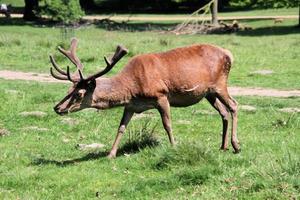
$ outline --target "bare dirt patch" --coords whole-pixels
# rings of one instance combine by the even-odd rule
[[[229,87],[229,93],[234,96],[257,96],[276,97],[300,97],[300,90],[281,90],[273,89],[261,88],[255,87],[257,88],[236,87]]]
[[[191,124],[192,122],[188,120],[177,120],[177,122],[178,124],[187,125]]]
[[[25,117],[29,117],[27,116],[32,117],[37,117],[41,118],[47,116],[47,113],[40,111],[31,111],[29,112],[25,111],[18,114]]]
[[[80,150],[84,151],[91,150],[97,150],[102,148],[106,146],[103,144],[97,143],[93,143],[91,144],[77,144],[76,147],[77,148]]]
[[[3,136],[9,135],[10,133],[7,129],[1,128],[0,129],[0,137]]]
[[[296,107],[289,107],[285,108],[282,108],[278,110],[282,112],[293,113],[299,113],[300,112],[300,108]]]
[[[256,110],[257,109],[253,106],[247,105],[241,105],[240,104],[239,109],[246,111],[255,112]]]
[[[3,92],[7,93],[5,94],[16,95],[20,93],[20,92],[16,90],[7,89]]]
[[[62,118],[61,122],[64,124],[71,125],[69,126],[78,125],[80,123],[79,120],[74,119],[67,117],[63,118]]]
[[[49,129],[41,127],[33,126],[30,126],[22,128],[24,130],[29,131],[27,130],[32,131],[37,131],[44,132],[49,130]]]
[[[264,70],[260,70],[254,71],[251,73],[251,75],[255,74],[264,75],[269,75],[273,74],[273,71],[272,70],[262,69]]]
[[[143,118],[151,118],[155,117],[155,114],[153,112],[149,112],[149,111],[145,113],[143,113],[135,114],[132,119],[133,120],[135,120]]]
[[[11,71],[7,70],[0,70],[0,78],[2,78],[8,80],[25,80],[30,81],[47,82],[51,82],[55,83],[60,82],[67,82],[65,81],[60,81],[53,78],[49,75],[47,74],[43,74],[28,72]]]
[[[236,87],[229,87],[229,93],[234,96],[257,96],[278,97],[300,97],[300,90],[280,90],[263,88],[259,88],[255,87],[256,88]],[[54,83],[67,83],[67,81],[63,81],[57,80],[53,78],[47,74],[42,74],[27,72],[12,71],[4,70],[0,71],[0,78],[6,79],[9,80],[23,80],[43,82]]]

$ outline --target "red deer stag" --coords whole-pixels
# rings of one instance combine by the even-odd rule
[[[173,146],[174,142],[171,125],[170,106],[179,107],[185,107],[198,103],[204,96],[212,106],[218,111],[222,118],[223,126],[223,132],[221,150],[227,150],[228,136],[228,122],[231,115],[232,121],[232,129],[231,142],[235,152],[239,153],[239,148],[237,136],[237,102],[228,94],[227,83],[228,76],[233,59],[232,54],[228,50],[218,47],[206,44],[178,48],[162,53],[151,53],[136,56],[132,58],[121,72],[110,78],[106,78],[100,77],[110,71],[113,67],[127,52],[125,48],[118,46],[113,56],[110,60],[104,57],[107,66],[105,69],[85,78],[83,75],[83,66],[76,54],[77,41],[74,37],[71,42],[71,48],[67,51],[59,47],[59,51],[63,54],[77,67],[77,71],[71,75],[68,66],[66,72],[59,68],[52,56],[50,56],[51,63],[57,72],[55,74],[51,66],[50,71],[53,77],[57,79],[71,81],[73,84],[66,97],[54,107],[55,112],[61,115],[81,110],[87,108],[105,109],[120,106],[124,106],[124,112],[120,124],[116,138],[108,157],[112,158],[116,156],[118,146],[125,129],[134,113],[140,113],[146,110],[154,108],[158,110],[161,116],[163,125],[168,135],[170,142]]]

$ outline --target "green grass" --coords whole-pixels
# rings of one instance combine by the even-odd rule
[[[223,17],[232,16],[277,16],[294,15],[298,15],[298,8],[281,8],[279,9],[256,9],[241,11],[235,11],[223,12],[219,12],[219,16]],[[121,16],[128,17],[132,16],[149,17],[149,18],[154,17],[161,17],[165,16],[170,17],[182,17],[189,16],[189,14],[116,14],[116,16]],[[111,15],[106,15],[109,16]]]
[[[113,142],[122,113],[122,107],[98,112],[90,110],[75,113],[62,117],[55,114],[53,107],[66,93],[68,84],[53,84],[18,81],[7,81],[0,79],[0,134],[9,131],[8,135],[0,136],[0,199],[93,199],[97,196],[101,199],[289,199],[300,199],[300,151],[299,144],[300,114],[279,112],[280,108],[299,107],[300,98],[275,98],[241,97],[236,98],[240,105],[250,105],[256,107],[256,111],[239,110],[239,138],[243,152],[239,154],[218,151],[221,140],[221,119],[206,101],[188,108],[171,108],[174,134],[178,144],[173,149],[169,144],[166,134],[161,124],[158,112],[154,110],[148,111],[148,117],[132,120],[123,139],[117,159],[109,160],[105,157]],[[78,54],[85,65],[86,74],[94,72],[104,65],[102,56],[113,52],[116,45],[121,43],[130,49],[129,55],[122,60],[110,75],[118,72],[132,56],[142,53],[163,51],[173,48],[198,43],[213,43],[229,49],[234,53],[235,61],[230,76],[230,85],[254,87],[254,86],[287,89],[299,89],[299,54],[299,29],[294,28],[297,20],[286,20],[281,24],[274,25],[272,21],[264,20],[260,21],[243,21],[256,29],[229,35],[207,35],[179,36],[146,31],[148,24],[139,24],[135,22],[126,27],[126,31],[107,31],[95,26],[79,29],[73,34],[80,39]],[[48,54],[53,53],[62,67],[68,64],[65,59],[56,52],[57,45],[66,45],[67,41],[61,34],[60,29],[27,24],[17,20],[13,24],[1,19],[0,34],[0,69],[40,72],[48,73],[49,65]],[[81,151],[76,148],[77,144],[96,143],[106,144],[104,148],[96,151]],[[251,75],[254,70],[269,69],[275,71],[271,76]],[[19,115],[25,111],[41,111],[47,114],[43,117]],[[169,22],[158,26],[170,26]]]
[[[24,7],[25,5],[25,1],[23,0],[1,0],[0,3],[10,4],[15,7]]]
[[[78,54],[85,65],[85,74],[92,73],[100,69],[104,64],[102,55],[112,54],[116,45],[121,44],[125,45],[129,50],[129,55],[122,59],[118,65],[113,70],[111,74],[117,73],[126,64],[129,59],[135,55],[143,53],[165,51],[174,48],[199,43],[209,43],[219,45],[232,51],[235,59],[230,75],[230,84],[238,86],[267,87],[286,89],[300,89],[300,84],[299,80],[300,72],[299,67],[300,61],[299,57],[300,53],[300,29],[293,27],[297,24],[297,20],[286,20],[281,24],[276,24],[271,20],[260,20],[256,21],[246,21],[242,22],[254,28],[254,30],[241,32],[235,34],[213,35],[182,35],[178,36],[171,34],[163,34],[156,32],[144,31],[152,27],[160,27],[169,28],[171,24],[158,24],[150,26],[146,23],[131,23],[120,31],[107,31],[95,26],[75,30],[74,35],[80,40],[79,45]],[[32,25],[21,25],[19,21],[15,21],[16,25],[7,25],[2,21],[4,25],[0,26],[0,69],[28,71],[49,73],[49,62],[48,55],[53,54],[57,59],[59,64],[66,67],[67,63],[67,59],[60,55],[56,49],[58,45],[68,46],[69,39],[64,39],[60,28],[51,28]],[[252,72],[263,69],[273,70],[274,74],[268,76],[258,75],[253,75]]]
[[[62,98],[68,88],[67,84],[48,84],[0,80],[0,97],[0,129],[7,129],[11,134],[0,137],[0,199],[94,199],[97,195],[102,199],[243,199],[299,199],[300,187],[300,152],[299,143],[300,115],[296,114],[279,112],[279,108],[299,106],[299,98],[280,99],[245,97],[238,97],[239,105],[252,105],[258,109],[252,112],[240,110],[239,115],[239,137],[242,149],[241,154],[234,154],[230,151],[221,153],[218,149],[221,141],[221,120],[217,113],[204,101],[194,106],[180,109],[172,108],[172,119],[175,138],[179,142],[175,148],[170,147],[166,134],[161,124],[158,112],[153,110],[147,112],[151,117],[136,119],[131,121],[127,131],[123,138],[119,155],[116,160],[109,160],[105,157],[113,142],[122,112],[122,108],[96,112],[91,110],[74,113],[64,117],[56,115],[52,109],[56,102]],[[79,143],[87,144],[95,142],[105,144],[104,150],[82,152],[74,147]],[[42,111],[46,113],[45,117],[23,116],[19,114],[25,111]],[[63,123],[63,118],[70,118],[79,122],[72,125]],[[48,129],[43,131],[31,129],[33,126]],[[216,114],[206,114],[212,112]]]
[[[298,15],[298,8],[281,8],[279,9],[261,9],[245,11],[226,12],[220,13],[220,16],[261,16],[280,15]]]

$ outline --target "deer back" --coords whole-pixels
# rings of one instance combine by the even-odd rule
[[[126,67],[122,70],[118,76],[123,78],[132,88],[131,94],[150,97],[154,97],[163,94],[173,92],[183,92],[201,84],[201,88],[210,88],[220,80],[227,79],[232,60],[232,56],[229,51],[215,46],[203,44],[205,45],[195,45],[171,50],[166,52],[145,54],[136,56],[130,60]]]

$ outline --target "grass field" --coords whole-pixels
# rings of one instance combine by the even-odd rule
[[[220,12],[219,11],[218,16],[223,17],[232,17],[237,16],[235,17],[244,16],[279,16],[294,15],[298,15],[298,8],[281,8],[279,9],[263,9],[239,11],[234,11]],[[122,14],[116,13],[115,16],[119,16],[131,18],[129,17],[146,17],[150,19],[152,18],[163,17],[167,16],[168,17],[187,17],[190,15],[188,14]],[[111,17],[111,14],[106,15]],[[94,14],[92,15],[96,15],[98,14]],[[206,16],[209,17],[209,15]]]
[[[68,85],[20,81],[0,80],[0,199],[183,199],[300,199],[300,187],[300,117],[299,113],[280,112],[281,108],[300,107],[300,98],[236,97],[240,105],[248,105],[256,107],[255,111],[240,110],[238,134],[242,150],[241,154],[233,154],[232,150],[225,152],[218,151],[221,141],[221,119],[206,101],[188,108],[172,108],[172,116],[174,135],[178,143],[174,149],[170,146],[156,110],[151,110],[131,121],[127,131],[123,138],[118,157],[114,160],[108,160],[106,156],[115,137],[122,113],[122,108],[96,112],[92,110],[83,111],[62,117],[55,114],[53,107],[66,93]],[[74,35],[80,39],[78,54],[85,65],[86,73],[92,73],[104,65],[102,56],[112,53],[119,42],[129,48],[130,52],[110,74],[116,74],[132,56],[141,53],[163,51],[176,47],[198,43],[210,43],[222,46],[231,50],[235,57],[235,62],[230,74],[230,86],[264,87],[284,89],[299,89],[300,39],[299,29],[295,28],[296,20],[286,20],[281,24],[274,25],[273,21],[263,20],[259,21],[243,21],[256,29],[235,34],[179,36],[148,31],[149,24],[130,23],[125,30],[107,31],[98,26],[91,26],[75,30]],[[61,66],[69,64],[55,50],[58,45],[66,45],[69,41],[63,37],[59,28],[28,24],[15,20],[13,25],[0,18],[0,70],[5,69],[48,73],[49,67],[48,55],[53,52]],[[89,144],[100,143],[106,145],[102,149],[94,151],[82,151],[76,148],[76,144]],[[273,75],[253,75],[253,71],[263,69],[273,70]],[[40,111],[32,116],[23,112]],[[170,23],[152,25],[169,27]]]
[[[278,112],[282,108],[299,106],[300,99],[242,98],[236,98],[243,105],[251,105],[257,107],[256,111],[240,111],[239,118],[239,137],[243,151],[239,154],[232,154],[231,150],[227,152],[219,152],[219,148],[221,140],[221,119],[206,101],[192,107],[181,109],[172,109],[172,113],[174,133],[178,144],[175,148],[170,147],[158,115],[157,111],[148,111],[145,118],[139,118],[132,121],[123,139],[119,156],[114,160],[109,160],[105,157],[115,136],[116,131],[122,112],[121,108],[98,112],[90,111],[75,113],[65,117],[58,116],[52,110],[53,105],[62,97],[66,90],[66,84],[46,84],[17,81],[12,82],[2,80],[0,86],[1,98],[0,127],[10,131],[9,135],[0,137],[0,199],[91,199],[96,197],[96,193],[103,199],[244,199],[299,199],[300,178],[299,139],[300,119],[299,114]],[[105,144],[105,148],[98,151],[92,151],[82,152],[75,148],[76,144],[82,143],[87,144],[95,142]],[[26,111],[37,111],[45,112],[46,116],[24,116],[19,113]]]
[[[0,3],[10,4],[15,7],[24,7],[25,5],[25,1],[23,0],[1,0]]]
[[[271,20],[263,20],[261,21],[249,21],[243,22],[256,29],[250,31],[246,31],[234,34],[212,35],[177,36],[172,34],[163,34],[147,31],[149,26],[169,28],[171,24],[159,24],[153,25],[137,23],[132,23],[125,27],[123,31],[106,31],[96,26],[75,30],[74,34],[80,40],[78,53],[86,67],[86,73],[91,73],[95,71],[104,64],[102,58],[103,55],[111,54],[117,44],[124,44],[130,51],[129,56],[125,57],[113,71],[114,74],[134,55],[143,53],[152,52],[165,51],[176,47],[200,43],[209,43],[219,45],[232,51],[235,58],[235,62],[230,77],[230,84],[240,86],[251,86],[295,89],[300,88],[300,82],[297,80],[300,75],[299,65],[300,45],[300,29],[294,27],[298,20],[286,20],[281,24],[276,24]],[[60,28],[53,28],[25,25],[18,25],[19,21],[16,21],[17,25],[4,25],[0,27],[0,69],[5,69],[48,73],[49,67],[48,54],[53,53],[61,65],[66,66],[66,60],[57,52],[56,47],[61,44],[65,45],[69,43],[69,39],[64,39]],[[251,73],[258,70],[272,70],[273,74],[268,76],[258,75]]]

